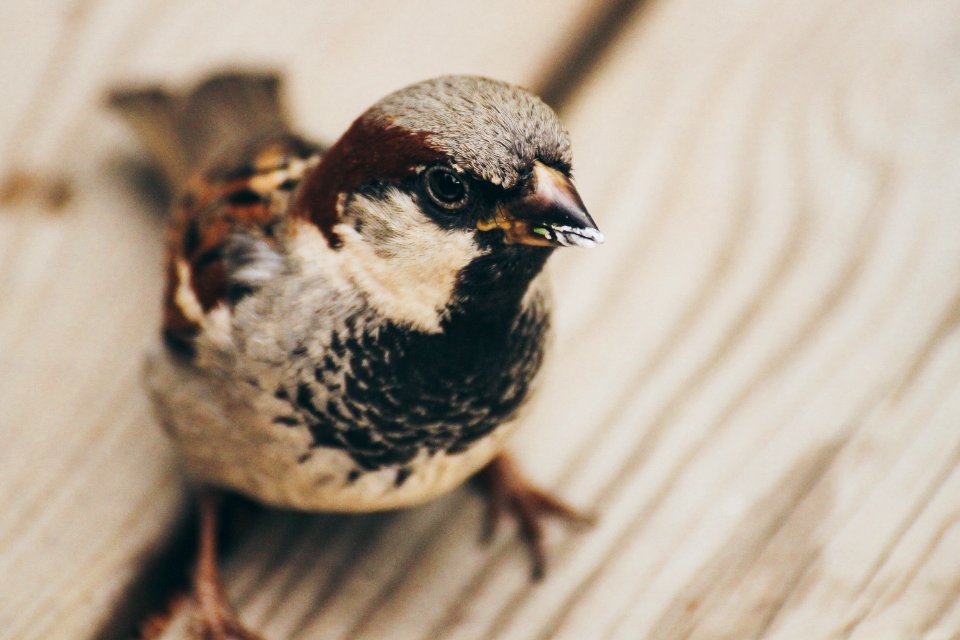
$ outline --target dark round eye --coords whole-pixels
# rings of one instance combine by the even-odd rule
[[[467,188],[465,182],[453,171],[444,167],[432,167],[426,171],[424,178],[427,192],[434,202],[440,206],[449,209],[457,209],[463,206],[467,200]]]

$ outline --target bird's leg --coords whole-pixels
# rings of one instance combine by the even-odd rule
[[[491,539],[504,513],[508,512],[517,519],[521,534],[530,552],[532,560],[532,580],[539,580],[544,577],[546,569],[546,559],[542,521],[548,517],[556,517],[577,524],[585,525],[593,523],[593,518],[579,512],[562,501],[535,486],[520,472],[512,458],[507,454],[500,454],[477,474],[477,478],[487,494],[488,506],[484,532],[485,539]]]
[[[199,554],[193,582],[194,596],[197,604],[201,638],[205,640],[263,640],[260,636],[249,631],[240,624],[227,599],[217,566],[217,528],[219,513],[219,495],[211,489],[202,489],[199,498]]]

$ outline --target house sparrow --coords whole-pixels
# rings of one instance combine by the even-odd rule
[[[312,511],[364,512],[416,505],[447,492],[477,473],[491,492],[490,525],[504,509],[516,515],[533,552],[535,577],[545,568],[539,519],[548,514],[581,521],[577,512],[529,484],[502,450],[534,386],[547,346],[551,308],[543,267],[556,246],[592,247],[604,241],[572,183],[570,139],[551,109],[525,89],[477,76],[447,76],[415,84],[385,97],[357,119],[336,143],[326,149],[292,133],[282,108],[277,76],[234,73],[214,76],[183,96],[152,88],[114,92],[111,101],[133,124],[179,194],[167,237],[168,259],[161,341],[148,358],[144,373],[159,419],[176,446],[188,475],[200,486],[240,492],[269,505]],[[210,492],[201,494],[200,557],[194,583],[204,634],[216,638],[254,638],[232,615],[217,576],[215,557],[216,505]]]

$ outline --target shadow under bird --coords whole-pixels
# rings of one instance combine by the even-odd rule
[[[477,76],[446,76],[418,83],[383,98],[356,120],[335,144],[326,148],[294,135],[283,112],[278,77],[266,74],[228,73],[214,76],[182,95],[151,87],[116,91],[110,101],[132,124],[178,193],[167,236],[168,261],[161,339],[146,363],[146,382],[158,416],[200,492],[200,555],[194,585],[201,628],[207,638],[257,638],[238,623],[226,600],[216,567],[217,489],[234,490],[269,505],[312,511],[365,512],[416,505],[448,492],[476,474],[490,493],[489,527],[506,511],[517,517],[532,552],[535,578],[544,573],[541,518],[552,515],[580,522],[584,517],[528,482],[503,450],[533,389],[548,345],[551,305],[544,267],[556,247],[593,247],[604,240],[571,182],[570,138],[551,109],[524,88]]]

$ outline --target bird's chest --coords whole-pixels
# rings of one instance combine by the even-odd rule
[[[281,391],[281,396],[291,404],[292,419],[307,426],[316,446],[338,448],[349,454],[361,469],[374,470],[389,466],[402,467],[423,452],[460,453],[512,417],[523,403],[542,360],[547,321],[545,314],[521,313],[514,317],[476,320],[455,319],[447,323],[440,334],[425,334],[390,324],[374,328],[353,321],[341,331],[333,332],[323,348],[301,352],[295,381]]]

